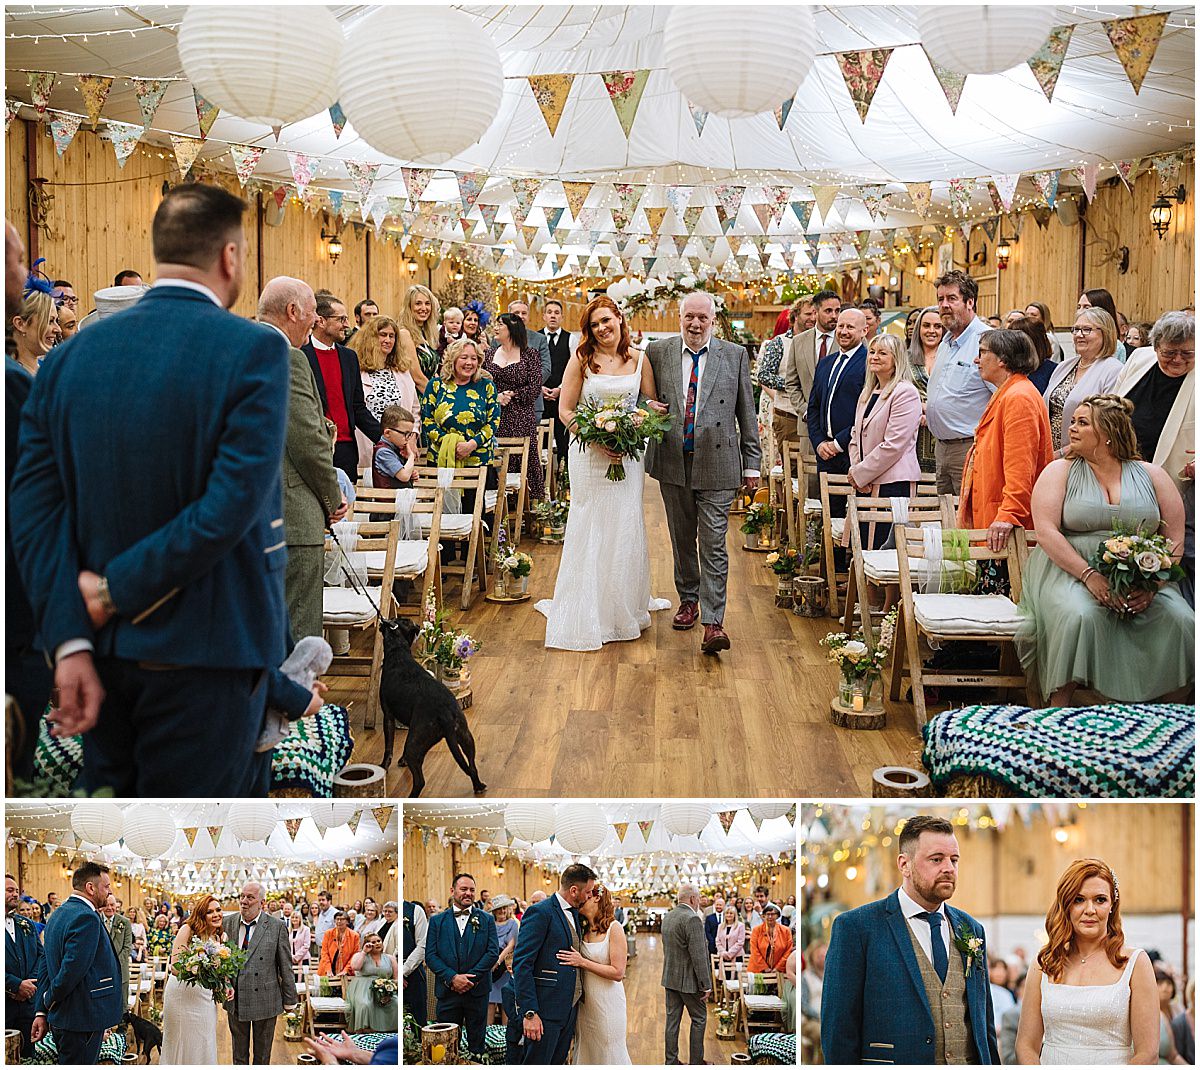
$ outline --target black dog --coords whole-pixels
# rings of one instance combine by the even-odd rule
[[[148,1019],[140,1017],[130,1012],[126,1012],[122,1019],[122,1024],[130,1026],[134,1031],[136,1052],[148,1065],[151,1052],[158,1048],[161,1057],[161,1048],[163,1036],[161,1029]]]
[[[384,652],[380,688],[385,746],[382,764],[385,769],[390,765],[397,723],[407,727],[408,731],[400,763],[408,767],[414,781],[410,797],[420,797],[425,784],[422,768],[426,753],[444,738],[454,759],[471,780],[475,794],[486,792],[486,786],[480,779],[475,761],[476,745],[464,714],[455,697],[443,683],[433,678],[414,658],[411,649],[419,630],[417,624],[405,617],[382,621]]]

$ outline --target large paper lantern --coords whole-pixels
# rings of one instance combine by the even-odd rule
[[[344,47],[342,28],[326,6],[211,6],[196,4],[187,7],[178,32],[177,46],[182,68],[195,89],[213,103],[243,119],[272,126],[296,122],[323,111],[337,101],[337,74]]]
[[[363,808],[349,802],[322,802],[312,805],[311,816],[317,827],[326,831],[341,826],[350,820],[356,811]]]
[[[83,800],[73,806],[71,816],[71,826],[74,833],[82,840],[88,843],[103,846],[115,843],[122,835],[124,824],[124,816],[119,806],[115,803],[96,800]]]
[[[792,804],[785,802],[784,803],[760,801],[749,804],[747,808],[750,814],[763,820],[768,820],[786,816],[790,809]]]
[[[585,804],[564,804],[558,808],[556,815],[556,841],[568,853],[576,855],[587,854],[598,849],[604,842],[609,832],[609,826],[599,807]]]
[[[176,837],[176,827],[174,819],[168,811],[161,806],[150,804],[140,804],[127,811],[124,816],[124,842],[126,847],[135,854],[146,859],[158,858],[170,849]]]
[[[278,815],[275,805],[270,803],[235,803],[230,808],[226,821],[226,827],[243,842],[255,842],[266,841],[274,831],[278,822]]]
[[[687,802],[672,802],[663,804],[661,808],[660,821],[669,833],[679,836],[687,836],[700,835],[714,812],[708,803]]]
[[[553,804],[534,802],[513,802],[505,808],[504,823],[506,828],[514,837],[534,843],[547,839],[555,830],[555,812]]]
[[[490,37],[471,17],[447,7],[402,5],[377,9],[350,29],[339,73],[339,103],[356,132],[375,150],[402,160],[445,161],[481,139],[498,112],[505,82],[499,53]]]
[[[1053,6],[1032,7],[954,5],[917,7],[917,19],[921,42],[934,62],[962,75],[1000,73],[1022,64],[1042,47],[1054,27],[1058,9]]]
[[[815,55],[815,29],[811,8],[795,5],[784,8],[751,5],[747,6],[672,6],[663,28],[662,47],[666,67],[677,88],[692,105],[726,118],[742,118],[772,111],[794,95],[811,68]]]

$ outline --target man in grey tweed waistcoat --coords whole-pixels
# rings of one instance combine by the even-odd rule
[[[841,914],[834,921],[826,961],[822,994],[821,1029],[823,1052],[826,1064],[892,1063],[897,1064],[1000,1064],[988,981],[986,945],[982,926],[971,916],[948,905],[958,879],[959,849],[952,825],[944,818],[916,815],[907,820],[900,835],[898,865],[903,878],[901,887],[886,898]]]
[[[691,884],[681,884],[677,897],[677,906],[664,917],[661,930],[664,961],[661,981],[666,997],[665,1062],[669,1065],[679,1064],[678,1042],[683,1010],[687,1008],[690,1020],[689,1063],[704,1064],[704,1043],[707,1013],[706,1002],[711,986],[711,970],[700,906],[699,888]]]
[[[294,1008],[298,1001],[292,965],[289,935],[284,922],[266,913],[264,887],[254,880],[244,884],[239,897],[240,913],[227,915],[222,922],[230,946],[248,951],[249,957],[237,976],[234,998],[225,1004],[232,1041],[233,1063],[265,1065],[270,1063],[277,1015]]]

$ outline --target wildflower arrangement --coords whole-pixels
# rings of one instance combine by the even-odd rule
[[[772,527],[775,521],[775,508],[768,502],[755,502],[748,509],[740,529],[745,534],[755,534]]]
[[[1114,596],[1121,598],[1134,591],[1157,590],[1162,583],[1182,578],[1184,571],[1172,558],[1173,543],[1160,534],[1118,529],[1114,534],[1101,542],[1089,559],[1089,565],[1107,580]]]
[[[211,992],[215,1003],[225,1003],[227,992],[235,983],[238,973],[248,958],[247,952],[232,948],[225,942],[223,933],[221,940],[213,938],[206,940],[195,937],[176,959],[171,968],[173,974],[182,984],[204,988]]]
[[[504,528],[500,527],[497,532],[497,536],[495,552],[495,563],[499,570],[515,578],[520,578],[531,574],[533,561],[529,554],[513,549],[509,542]]]
[[[777,576],[786,577],[794,576],[801,564],[800,551],[793,547],[789,547],[785,550],[768,554],[765,560],[767,564]]]
[[[880,644],[872,652],[859,634],[852,639],[844,632],[828,633],[819,643],[828,649],[828,659],[838,665],[844,679],[848,684],[879,675],[887,661],[888,649]]]
[[[387,1007],[393,1002],[398,990],[397,982],[393,979],[384,977],[377,977],[371,983],[371,995],[376,1007]]]
[[[454,628],[451,624],[448,611],[438,607],[432,591],[427,602],[419,636],[423,643],[426,661],[432,661],[443,668],[451,670],[461,670],[465,662],[480,651],[482,644],[468,633]]]
[[[581,401],[576,410],[576,425],[575,438],[582,449],[593,443],[625,457],[640,459],[648,443],[661,441],[670,425],[670,417],[645,407],[630,405],[624,398],[608,400],[598,404]],[[614,483],[626,479],[623,460],[610,462],[605,477]]]

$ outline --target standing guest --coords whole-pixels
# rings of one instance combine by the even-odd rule
[[[355,304],[354,310],[355,326],[348,335],[345,343],[349,345],[357,336],[362,327],[374,317],[379,316],[379,308],[377,303],[368,297]],[[358,349],[355,345],[351,347]]]
[[[332,898],[329,892],[323,890],[318,892],[315,917],[313,925],[313,936],[319,947],[323,940],[325,933],[334,928],[337,909],[332,902]]]
[[[1176,1051],[1181,1056],[1183,1064],[1195,1065],[1195,1031],[1194,1000],[1195,978],[1190,977],[1185,987],[1185,1008],[1171,1020],[1171,1027]]]
[[[725,900],[718,894],[711,902],[704,916],[705,934],[710,955],[716,954],[716,933],[723,919],[725,907]]]
[[[172,937],[169,928],[167,914],[160,913],[155,916],[154,922],[147,934],[147,945],[149,952],[152,956],[166,956],[170,951]]]
[[[145,915],[143,911],[135,907],[131,907],[128,913],[128,917],[130,922],[131,933],[135,942],[139,939],[145,940],[147,930],[144,920]]]
[[[817,365],[807,411],[807,421],[809,437],[817,457],[818,472],[846,474],[850,469],[849,445],[858,398],[865,382],[867,349],[863,342],[866,329],[865,317],[859,309],[846,309],[839,315],[835,334],[837,347],[828,358]],[[838,515],[844,515],[845,501],[839,497],[837,504],[843,509]]]
[[[400,930],[397,924],[399,917],[399,909],[397,903],[389,901],[383,904],[381,911],[383,921],[378,931],[384,942],[384,951],[389,954],[396,955],[400,946],[399,934]]]
[[[99,908],[103,919],[104,926],[119,962],[122,987],[121,992],[127,992],[129,984],[130,963],[133,941],[131,926],[128,919],[119,913],[115,896],[110,894],[103,906]]]
[[[72,283],[64,279],[58,279],[53,282],[52,296],[60,310],[65,307],[77,312],[78,308],[78,297]]]
[[[976,427],[994,391],[981,377],[976,361],[980,339],[988,325],[975,314],[978,284],[968,273],[954,269],[935,280],[939,312],[946,332],[940,344],[927,386],[926,422],[935,439],[937,490],[939,494],[960,494],[964,464],[975,437]]]
[[[711,964],[707,957],[702,923],[699,914],[699,892],[695,884],[680,884],[677,895],[677,905],[663,918],[661,934],[663,954],[662,986],[665,991],[666,1018],[665,1037],[665,1062],[669,1065],[679,1064],[679,1034],[684,1009],[687,1008],[690,1023],[689,1046],[689,1064],[704,1064],[704,1046],[707,1017],[706,1001],[711,988]]]
[[[1175,981],[1170,972],[1158,965],[1153,969],[1159,1001],[1159,1027],[1158,1064],[1185,1065],[1187,1061],[1176,1048],[1172,1023],[1175,1012],[1174,1003],[1177,989]]]
[[[794,334],[811,329],[816,324],[816,310],[813,297],[805,296],[798,300],[799,310],[793,328]]]
[[[779,978],[779,991],[784,1004],[783,1015],[783,1023],[785,1032],[794,1034],[796,1029],[797,981],[798,955],[794,943],[793,948],[786,961],[782,977]]]
[[[487,326],[490,321],[490,315],[480,301],[476,300],[469,303],[463,311],[463,325],[460,337],[470,339],[481,345],[481,351],[486,351],[493,343],[486,330]]]
[[[78,325],[77,315],[73,308],[62,304],[57,310],[58,319],[57,328],[57,344],[67,341],[77,333]]]
[[[398,346],[400,350],[400,365],[411,370],[416,369],[426,381],[435,376],[439,366],[439,324],[440,308],[438,300],[426,286],[412,285],[405,295],[404,306],[398,320]]]
[[[810,943],[805,950],[804,965],[800,978],[800,1006],[803,1017],[818,1021],[820,1017],[820,1010],[824,980],[825,963],[828,944],[823,938],[818,938]]]
[[[283,534],[288,546],[284,588],[293,639],[323,635],[324,540],[326,528],[344,517],[349,506],[338,484],[314,374],[305,353],[298,347],[304,345],[316,317],[316,299],[310,287],[299,279],[280,277],[268,281],[259,298],[258,321],[278,332],[288,342],[289,376],[285,446],[283,457]]]
[[[444,467],[475,467],[489,464],[494,451],[495,437],[502,417],[495,384],[483,371],[478,345],[468,337],[451,344],[446,350],[439,375],[430,380],[422,400],[422,424],[429,442],[430,464],[435,462]],[[439,457],[444,444],[449,456]]]
[[[544,416],[553,420],[556,458],[565,460],[569,443],[569,436],[566,428],[559,418],[559,402],[564,374],[578,340],[562,328],[563,305],[559,300],[553,298],[546,301],[543,307],[545,334],[550,355],[550,372],[542,391]]]
[[[1055,329],[1051,313],[1047,305],[1041,302],[1036,301],[1028,303],[1023,314],[1028,318],[1041,323],[1045,329],[1053,348],[1052,359],[1056,362],[1061,362],[1064,358],[1064,351],[1062,346],[1055,337]]]
[[[922,419],[917,441],[917,458],[923,473],[936,473],[936,440],[928,427],[925,416],[929,375],[935,363],[939,346],[945,333],[937,305],[915,310],[911,320],[913,327],[912,336],[909,341],[909,355],[914,384],[917,388],[922,401]]]
[[[114,278],[113,287],[120,287],[125,286],[130,287],[140,287],[144,285],[142,276],[138,271],[131,269],[125,269],[117,273]]]
[[[530,498],[537,500],[544,496],[544,474],[538,440],[538,406],[542,398],[542,377],[539,351],[527,335],[524,319],[512,312],[499,316],[496,328],[497,347],[487,358],[483,369],[493,381],[500,410],[498,437],[526,438],[529,443],[527,475]],[[514,456],[510,461],[509,472],[520,469],[520,459]]]
[[[867,297],[859,305],[859,310],[863,312],[866,323],[866,330],[865,339],[868,341],[879,334],[881,323],[881,312],[879,303],[873,299]]]
[[[528,327],[529,307],[527,301],[519,300],[510,302],[508,313],[517,315],[525,326],[527,333],[527,345],[535,349],[538,355],[540,367],[540,384],[544,384],[549,379],[551,371],[551,360],[546,335]],[[541,421],[544,409],[543,399],[539,391],[534,404],[535,425]],[[497,332],[496,342],[502,342]]]
[[[1012,991],[1013,1002],[1003,1014],[997,1024],[999,1047],[1002,1061],[1006,1066],[1017,1063],[1016,1050],[1016,1042],[1027,974],[1021,972]]]
[[[1043,394],[1057,365],[1053,359],[1053,347],[1042,323],[1018,313],[1009,317],[1006,329],[1021,331],[1027,335],[1032,343],[1038,364],[1028,377],[1031,383]]]
[[[27,1059],[32,1053],[31,1031],[33,1027],[39,978],[43,976],[43,950],[39,935],[30,921],[19,913],[20,901],[19,889],[13,877],[6,874],[5,927],[6,931],[5,954],[5,1027],[20,1030],[22,1037],[22,1056]]]
[[[1115,320],[1102,308],[1085,308],[1078,313],[1072,333],[1076,355],[1056,365],[1046,389],[1045,394],[1057,457],[1065,456],[1068,442],[1068,431],[1075,406],[1085,397],[1111,392],[1122,370],[1122,363],[1115,357],[1116,335]]]
[[[999,315],[992,315],[987,317],[986,316],[986,321],[989,326],[994,329],[1000,329],[1004,326],[1003,321]]]
[[[376,420],[381,420],[384,410],[391,405],[401,405],[411,413],[418,413],[420,395],[427,384],[427,379],[417,362],[407,363],[407,354],[397,343],[399,329],[396,321],[386,316],[377,316],[368,321],[356,336],[354,348],[358,355],[367,407]],[[373,445],[358,431],[359,467],[369,467],[370,462]]]
[[[999,1038],[1005,1013],[1016,1005],[1016,998],[1006,985],[1008,968],[1004,959],[996,955],[991,955],[988,960],[989,988],[992,1006],[993,1020],[997,1028],[997,1040]]]
[[[402,952],[403,998],[404,1014],[413,1016],[419,1026],[427,1022],[427,987],[425,963],[425,952],[428,928],[427,916],[423,907],[414,901],[404,900],[403,905],[404,914]],[[395,904],[387,904],[385,910],[390,906],[395,910]]]
[[[1108,313],[1114,324],[1114,354],[1117,360],[1123,363],[1127,360],[1127,351],[1122,339],[1128,323],[1116,308],[1114,299],[1109,291],[1103,288],[1094,288],[1085,291],[1080,297],[1077,306],[1077,312],[1090,308],[1101,309]]]
[[[785,331],[766,341],[762,347],[757,364],[757,375],[759,386],[766,391],[772,402],[772,430],[777,456],[782,456],[783,442],[800,442],[797,413],[786,388],[786,381],[791,369],[787,361],[793,358],[794,349],[791,343],[795,335],[800,312],[801,301],[796,301],[788,311],[788,324]]]
[[[384,923],[378,906],[373,899],[368,898],[364,903],[363,913],[359,916],[355,927],[361,939],[374,932],[378,932]]]
[[[746,935],[745,924],[739,919],[738,908],[734,903],[729,903],[723,910],[714,935],[714,945],[712,953],[718,955],[723,962],[740,962],[744,957]]]
[[[382,436],[379,424],[366,405],[357,353],[343,344],[349,323],[344,304],[326,290],[316,294],[316,316],[309,341],[301,347],[308,359],[314,375],[325,415],[335,423],[337,430],[334,452],[334,464],[346,474],[352,485],[357,482],[358,449],[354,437],[355,428],[374,443]]]
[[[34,288],[27,291],[19,308],[10,320],[17,363],[32,376],[36,376],[43,359],[53,347],[57,338],[58,311],[51,297],[42,290]]]
[[[20,460],[12,481],[10,522],[14,546],[47,654],[53,658],[60,703],[50,717],[58,737],[84,733],[82,787],[131,796],[266,796],[271,754],[254,752],[268,701],[293,717],[318,709],[322,699],[276,672],[286,654],[287,624],[283,582],[281,464],[286,418],[287,346],[277,333],[227,313],[242,289],[246,244],[242,224],[245,202],[216,186],[196,183],[174,187],[161,201],[151,227],[159,280],[133,307],[100,322],[71,343],[70,360],[53,360],[40,373],[23,413]],[[129,353],[137,354],[137,390],[112,370],[128,363]],[[74,576],[66,561],[83,566]]]
[[[399,1019],[396,1001],[391,1001],[385,1006],[377,1003],[372,994],[372,985],[377,978],[398,981],[398,963],[394,957],[384,953],[382,940],[376,932],[370,932],[363,938],[362,947],[349,961],[349,981],[345,998],[349,1004],[349,1024],[352,1032],[390,1032],[397,1029]]]
[[[509,896],[501,894],[493,898],[490,907],[496,928],[499,956],[491,974],[491,985],[489,997],[489,1024],[505,1024],[506,1018],[503,1008],[502,990],[512,983],[512,960],[521,923],[514,916],[515,902]]]
[[[334,917],[334,927],[324,933],[321,943],[320,958],[317,973],[321,976],[343,976],[350,967],[351,958],[359,951],[360,943],[359,935],[352,930],[348,911],[336,910]]]
[[[463,332],[464,316],[463,310],[454,305],[442,311],[442,321],[439,333],[438,353],[440,357],[443,354],[447,345],[461,337]]]
[[[300,911],[294,911],[291,916],[289,927],[289,937],[292,961],[295,966],[309,963],[311,955],[311,931]]]
[[[750,937],[750,955],[746,970],[751,973],[776,972],[783,969],[794,945],[789,929],[779,923],[781,915],[780,907],[768,901],[762,908],[763,923],[752,931]]]
[[[43,904],[42,913],[44,917],[48,918],[51,913],[60,905],[58,893],[54,892],[48,892],[45,904]]]
[[[803,431],[808,425],[809,402],[811,397],[816,370],[825,357],[838,351],[834,334],[841,308],[841,299],[835,291],[823,290],[813,296],[814,325],[799,333],[795,333],[781,362],[785,387],[792,408],[796,414],[798,428],[801,432],[801,444],[805,456],[812,456],[812,443]]]

